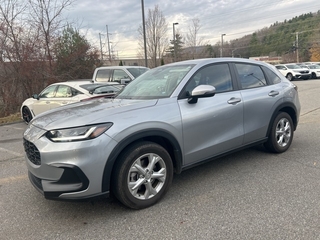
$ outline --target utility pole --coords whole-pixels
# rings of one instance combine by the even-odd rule
[[[108,25],[106,25],[107,36],[108,46],[109,58],[110,63],[111,61],[111,56],[110,45],[109,36],[108,29]]]
[[[225,34],[221,34],[221,46],[220,53],[220,57],[223,57],[223,36],[227,35]]]
[[[299,63],[299,32],[296,32],[296,55],[297,63]]]
[[[180,24],[176,22],[177,23],[173,23],[173,41],[174,47],[173,51],[174,55],[174,62],[176,62],[176,41],[175,37],[176,39],[175,32],[175,25],[176,25]]]
[[[147,58],[147,54],[146,39],[145,21],[144,8],[144,0],[141,0],[142,13],[143,29],[144,45],[144,50],[145,62],[145,66],[148,67]]]
[[[101,33],[99,33],[100,45],[101,59],[102,62],[103,60],[103,55],[102,46],[101,37]]]

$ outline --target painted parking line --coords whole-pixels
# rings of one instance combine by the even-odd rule
[[[3,152],[11,154],[18,157],[22,157],[25,156],[21,154],[10,150],[6,149],[0,147],[0,152]]]
[[[0,178],[0,185],[6,184],[14,182],[21,180],[25,180],[29,177],[26,175],[19,175],[21,176],[16,176],[4,178]]]
[[[19,130],[25,130],[25,127],[15,127],[11,125],[6,125],[2,127],[7,128]]]

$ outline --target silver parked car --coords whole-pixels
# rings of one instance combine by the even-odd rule
[[[290,146],[299,120],[300,106],[297,87],[283,76],[272,66],[262,62],[232,58],[219,58],[193,60],[169,64],[150,70],[127,85],[115,99],[100,99],[64,106],[37,116],[32,120],[24,134],[24,146],[30,181],[48,199],[85,199],[112,193],[126,206],[137,209],[148,207],[159,201],[169,189],[174,173],[179,173],[188,168],[237,150],[263,143],[268,150],[277,153],[285,152]]]

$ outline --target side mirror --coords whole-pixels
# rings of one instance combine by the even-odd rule
[[[39,95],[38,94],[34,94],[33,93],[32,98],[39,100]]]
[[[132,79],[120,79],[120,84],[124,84],[124,85],[129,83],[131,80]]]
[[[214,87],[210,85],[200,85],[198,86],[192,90],[191,95],[188,99],[188,103],[192,104],[197,103],[198,99],[198,98],[202,98],[211,97],[215,95],[216,91],[215,87]]]

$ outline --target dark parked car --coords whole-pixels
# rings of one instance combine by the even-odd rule
[[[231,58],[193,60],[175,63],[152,69],[137,78],[129,84],[113,99],[94,100],[78,103],[52,110],[33,119],[24,134],[24,145],[30,181],[48,199],[84,199],[112,193],[125,205],[131,208],[139,209],[151,206],[161,199],[170,187],[174,172],[178,174],[191,167],[234,151],[259,144],[264,144],[269,151],[277,153],[285,152],[290,146],[299,121],[300,105],[296,86],[289,81],[272,66],[262,62]]]

